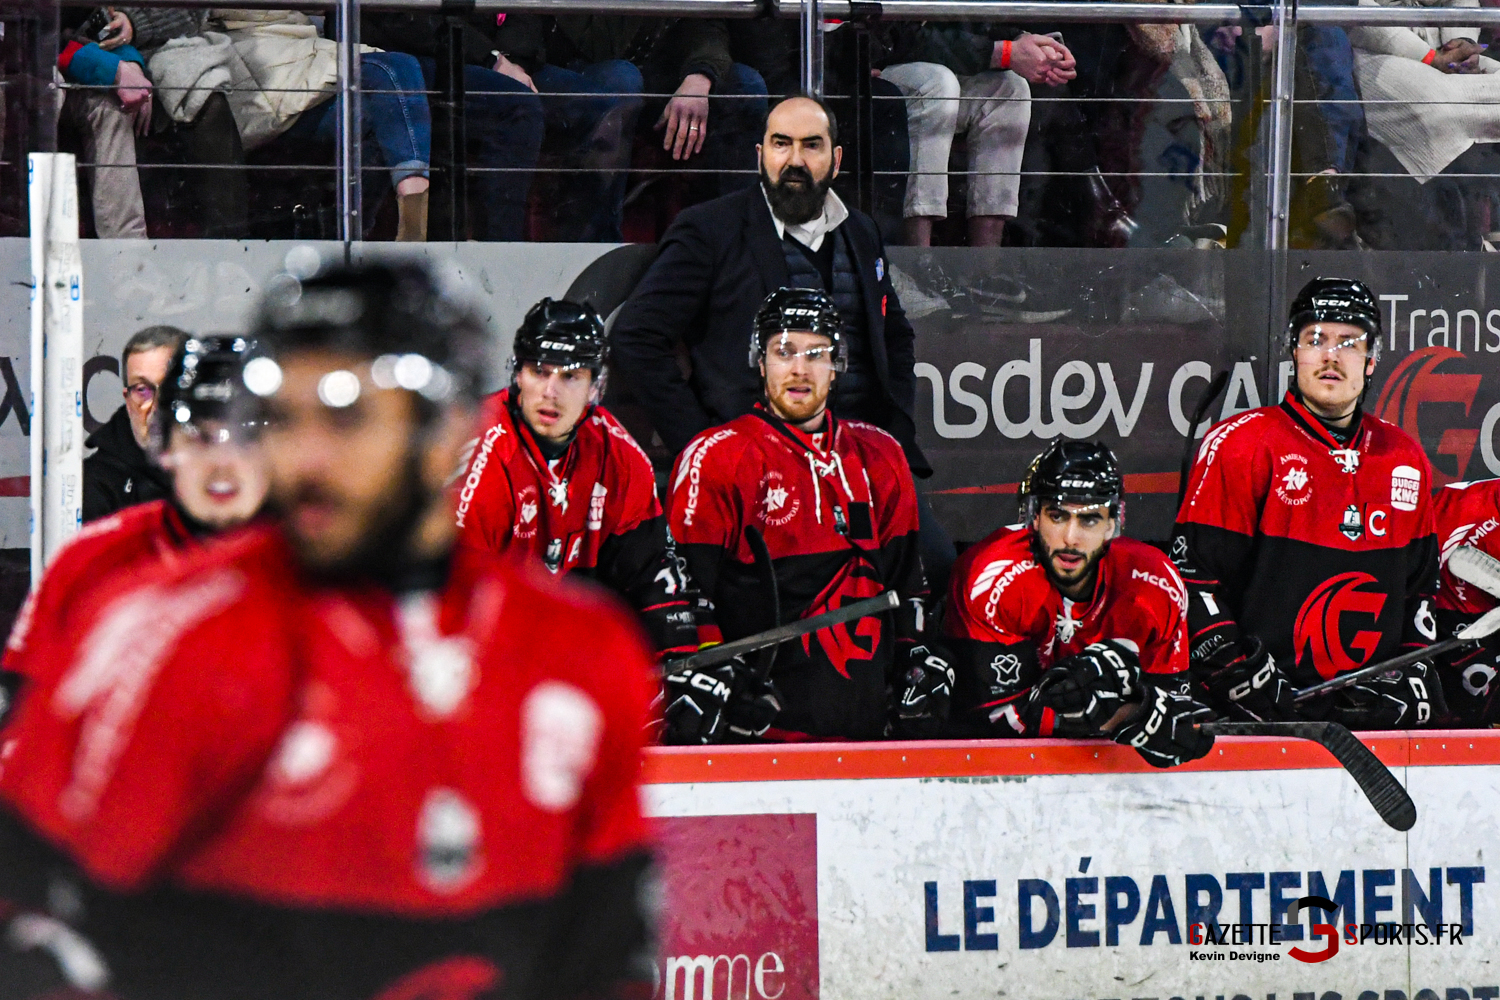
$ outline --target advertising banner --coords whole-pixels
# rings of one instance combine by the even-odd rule
[[[891,248],[891,276],[916,332],[916,412],[920,442],[937,471],[927,483],[936,512],[956,539],[973,541],[1014,517],[1013,489],[1031,458],[1054,436],[1102,438],[1118,450],[1127,472],[1127,534],[1160,539],[1170,530],[1189,415],[1215,372],[1229,373],[1228,389],[1207,413],[1211,422],[1278,399],[1293,376],[1276,321],[1268,316],[1270,257],[1256,251]],[[1488,274],[1500,266],[1491,255],[1452,253],[1294,253],[1285,258],[1289,295],[1315,275],[1347,275],[1368,281],[1385,308],[1386,338],[1366,406],[1420,439],[1441,483],[1500,474],[1500,297],[1488,294]],[[118,352],[131,333],[149,324],[168,323],[198,332],[241,329],[266,282],[295,243],[196,241],[84,241],[84,425],[89,431],[119,406]],[[360,257],[414,253],[450,262],[488,312],[503,354],[526,308],[543,295],[585,297],[608,315],[624,300],[653,256],[650,246],[473,244],[357,245]],[[0,549],[26,545],[29,260],[26,240],[3,240],[0,260],[13,276],[0,290],[10,308],[0,313]],[[649,451],[651,428],[628,420]]]
[[[1486,733],[1449,732],[1367,739],[1405,782],[1418,808],[1417,826],[1404,835],[1384,825],[1353,782],[1318,746],[1273,740],[1221,740],[1209,758],[1180,769],[1153,771],[1128,749],[1097,743],[899,744],[657,751],[648,768],[648,803],[674,846],[684,843],[677,825],[689,820],[753,831],[774,820],[815,823],[816,907],[817,991],[822,1000],[1011,997],[1027,1000],[1193,999],[1468,1000],[1500,997],[1500,891],[1488,869],[1500,845],[1493,809],[1500,791],[1500,740]],[[746,913],[787,914],[786,899],[807,899],[785,873],[787,852],[766,854],[763,878],[747,870],[742,840],[700,836],[686,862],[678,845],[666,850],[667,899],[718,900],[669,912],[668,964],[677,974],[658,982],[657,997],[679,1000],[772,997],[741,975],[767,939]],[[693,924],[712,929],[695,939]]]

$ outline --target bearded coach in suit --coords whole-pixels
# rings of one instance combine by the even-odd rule
[[[613,366],[670,450],[678,453],[696,434],[748,412],[761,396],[761,378],[750,362],[754,315],[768,294],[780,287],[819,287],[829,291],[840,309],[849,367],[836,378],[832,407],[837,416],[867,421],[891,433],[902,446],[913,474],[926,479],[932,471],[917,444],[914,414],[914,333],[894,291],[878,228],[870,215],[848,208],[830,187],[842,161],[835,118],[821,101],[793,96],[772,108],[759,151],[760,184],[682,211],[663,237],[658,255],[616,317],[609,340]],[[921,498],[923,556],[931,578],[942,579],[953,558],[953,546]],[[679,345],[686,346],[692,372],[684,378],[677,359]]]

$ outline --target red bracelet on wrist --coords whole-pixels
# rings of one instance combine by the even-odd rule
[[[1012,48],[1012,41],[1006,40],[1001,42],[1001,49],[1000,70],[1007,70],[1011,68]]]
[[[1432,49],[1422,60],[1423,64],[1432,65],[1436,55],[1436,50]]]

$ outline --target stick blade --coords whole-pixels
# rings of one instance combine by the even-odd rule
[[[1325,724],[1319,743],[1333,755],[1357,783],[1383,821],[1394,829],[1404,832],[1410,830],[1416,822],[1417,811],[1414,803],[1405,789],[1386,766],[1344,726],[1331,722]]]
[[[1264,736],[1305,739],[1322,745],[1353,778],[1383,821],[1394,829],[1403,832],[1410,830],[1417,819],[1417,810],[1406,790],[1386,766],[1344,726],[1331,722],[1273,722],[1269,723],[1222,722],[1205,724],[1200,728],[1215,735]]]

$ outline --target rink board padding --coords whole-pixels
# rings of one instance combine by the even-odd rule
[[[1486,866],[1500,848],[1500,731],[1435,731],[1361,735],[1417,802],[1418,822],[1404,835],[1382,824],[1353,781],[1322,748],[1305,741],[1222,737],[1207,758],[1165,772],[1151,768],[1132,750],[1106,742],[1016,741],[798,745],[654,749],[647,759],[645,800],[662,834],[666,922],[655,996],[666,998],[1016,998],[1058,1000],[1278,997],[1282,1000],[1473,1000],[1500,996],[1500,888]],[[1337,911],[1305,907],[1296,923],[1286,923],[1286,905],[1304,896],[1325,896]]]

